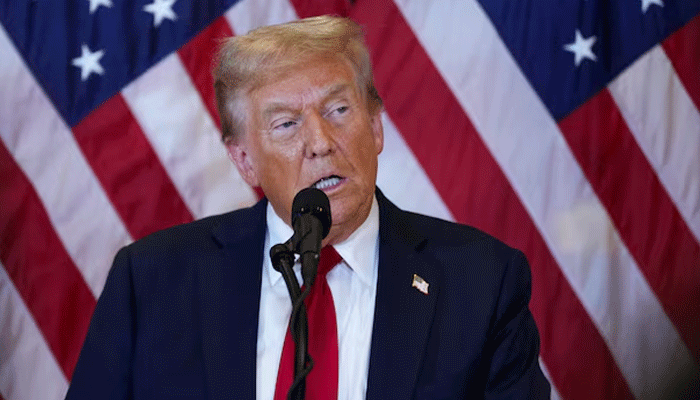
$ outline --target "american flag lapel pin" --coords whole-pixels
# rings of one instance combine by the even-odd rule
[[[429,283],[427,282],[422,278],[416,274],[414,274],[413,277],[412,283],[412,287],[414,287],[424,294],[426,295],[430,292],[428,292]]]

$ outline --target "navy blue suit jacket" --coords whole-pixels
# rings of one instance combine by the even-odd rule
[[[255,399],[257,331],[265,228],[266,200],[252,207],[164,230],[123,248],[117,255],[96,309],[66,399]],[[473,228],[399,210],[377,190],[380,213],[380,246],[378,282],[366,399],[549,398],[549,386],[538,365],[539,336],[528,306],[531,282],[529,268],[522,253]],[[411,286],[414,273],[429,283],[428,295]]]

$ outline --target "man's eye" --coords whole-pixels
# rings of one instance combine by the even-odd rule
[[[349,106],[345,105],[341,106],[339,106],[337,107],[332,109],[329,113],[329,115],[341,115],[345,113],[349,110]]]
[[[293,127],[295,124],[296,126],[296,121],[291,120],[280,123],[274,127],[276,128],[280,128],[285,129]]]

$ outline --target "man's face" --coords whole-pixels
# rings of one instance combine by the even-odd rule
[[[335,244],[345,239],[364,222],[371,208],[377,172],[377,158],[383,147],[383,134],[379,111],[371,116],[356,85],[353,71],[348,64],[337,58],[316,58],[290,68],[251,92],[246,103],[246,130],[242,137],[227,144],[228,151],[239,171],[248,184],[262,188],[275,211],[286,223],[290,224],[292,201],[297,192],[312,185],[324,191],[330,200],[333,224],[329,235],[323,244]]]

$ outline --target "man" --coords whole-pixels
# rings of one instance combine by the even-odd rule
[[[271,266],[269,248],[291,237],[291,202],[298,191],[312,186],[326,192],[331,204],[332,228],[322,244],[334,246],[343,259],[326,275],[337,315],[338,399],[548,398],[549,386],[538,366],[539,336],[528,307],[530,292],[529,268],[523,255],[476,229],[398,210],[375,186],[378,155],[383,148],[382,103],[374,87],[369,59],[359,26],[345,18],[319,17],[261,29],[225,41],[220,53],[215,85],[225,147],[246,183],[263,188],[266,198],[253,207],[159,232],[120,250],[97,306],[67,398],[160,399],[170,398],[267,399],[284,397],[276,387],[291,308],[284,281]]]

